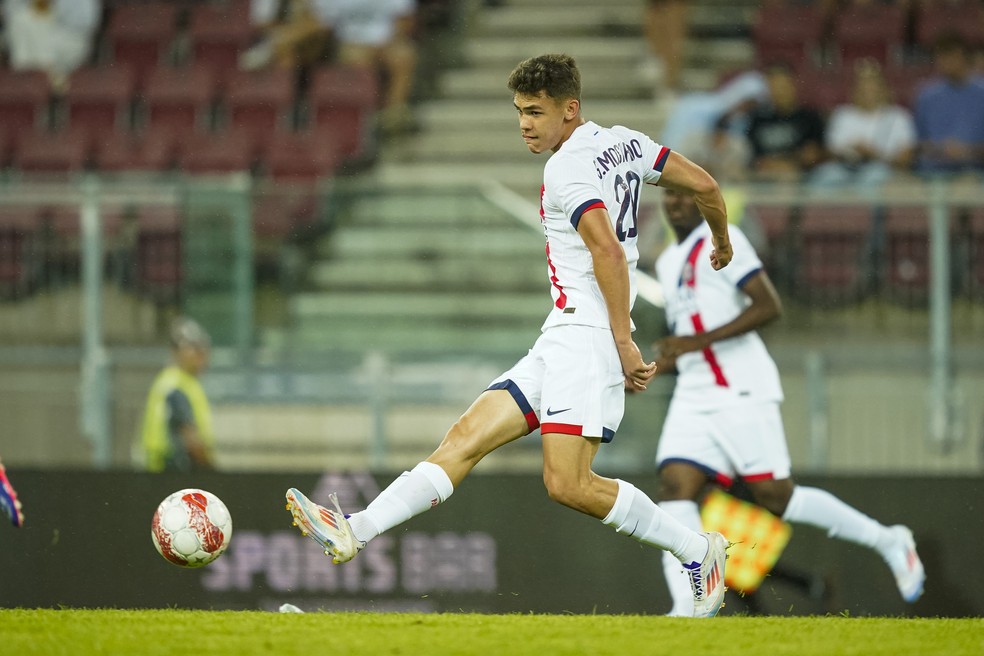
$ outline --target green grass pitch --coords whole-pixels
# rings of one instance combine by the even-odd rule
[[[58,656],[120,655],[213,656],[267,654],[280,656],[321,654],[340,656],[476,654],[517,656],[666,654],[775,655],[914,655],[979,656],[984,653],[984,619],[926,619],[818,617],[793,618],[725,617],[708,620],[675,619],[654,616],[326,613],[291,614],[245,611],[127,610],[0,610],[0,648],[3,654]]]

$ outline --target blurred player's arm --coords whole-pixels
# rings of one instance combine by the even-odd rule
[[[610,323],[625,377],[635,390],[645,390],[649,381],[655,373],[655,363],[645,363],[640,351],[632,338],[629,301],[630,293],[628,267],[623,248],[617,237],[606,209],[600,207],[584,212],[578,223],[577,230],[591,253],[595,277],[606,303]]]
[[[738,336],[761,327],[780,317],[782,313],[781,301],[767,273],[763,269],[759,271],[747,281],[742,289],[752,302],[733,320],[710,331],[696,335],[672,336],[665,338],[656,344],[660,358],[672,358],[674,362],[677,356],[683,353],[701,350],[718,341]]]
[[[209,452],[199,434],[190,402],[185,394],[179,390],[173,390],[167,397],[170,427],[181,441],[192,462],[199,468],[210,468],[214,466]]]
[[[671,151],[664,166],[662,174],[657,185],[674,190],[692,194],[699,209],[710,227],[714,248],[710,255],[713,268],[718,271],[731,261],[733,253],[728,230],[728,222],[726,206],[718,184],[714,178],[702,168],[675,151]]]

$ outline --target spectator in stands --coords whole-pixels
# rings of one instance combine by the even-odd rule
[[[752,174],[769,179],[798,180],[824,158],[824,126],[822,117],[816,110],[800,104],[792,70],[787,64],[772,64],[766,72],[771,104],[755,109],[751,114],[747,134],[752,152]]]
[[[855,69],[851,103],[835,108],[827,124],[826,145],[833,160],[820,165],[811,177],[811,183],[833,185],[852,183],[865,187],[875,186],[886,181],[896,172],[909,169],[912,163],[916,143],[915,124],[908,110],[891,102],[891,94],[879,64],[873,60],[860,60]]]
[[[920,150],[919,169],[926,173],[953,173],[969,171],[984,172],[984,80],[973,74],[970,46],[961,36],[949,34],[939,38],[934,49],[935,63],[939,76],[920,91],[915,104],[915,118]]]
[[[689,7],[689,0],[645,0],[644,33],[649,53],[641,66],[641,73],[663,92],[668,92],[671,96],[680,90],[681,74],[687,35]]]
[[[87,61],[92,51],[95,33],[101,18],[101,0],[6,0],[3,5],[5,24],[5,39],[9,53],[10,65],[15,70],[41,70],[48,74],[55,89],[63,88],[70,73]]]
[[[13,487],[6,475],[6,471],[1,461],[0,464],[0,507],[14,527],[19,527],[23,525],[24,517],[21,504]]]
[[[264,34],[263,39],[240,57],[240,67],[247,70],[262,68],[273,63],[285,68],[296,68],[312,64],[329,56],[333,44],[331,27],[318,12],[317,0],[251,0],[250,11],[251,20]]]
[[[262,23],[273,21],[269,40],[247,52],[240,63],[245,67],[252,68],[264,65],[272,58],[285,67],[316,62],[320,55],[313,57],[302,55],[310,51],[312,43],[321,44],[326,35],[333,35],[337,61],[344,64],[374,68],[386,81],[381,117],[383,132],[396,133],[412,129],[414,122],[409,106],[417,61],[417,50],[413,38],[417,8],[415,0],[377,0],[373,2],[362,0],[287,0],[292,8],[288,14],[275,9],[276,0],[253,0],[253,21]],[[285,21],[275,22],[280,15],[290,16]]]
[[[147,400],[141,434],[146,469],[151,472],[174,471],[191,471],[214,468],[214,440],[212,430],[210,405],[198,378],[209,362],[210,337],[196,321],[180,317],[171,327],[172,363],[161,371],[152,384]]]

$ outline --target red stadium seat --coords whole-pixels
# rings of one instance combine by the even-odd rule
[[[343,155],[350,157],[362,153],[370,138],[371,118],[378,107],[379,99],[378,81],[372,72],[359,68],[339,66],[333,66],[317,70],[312,80],[310,92],[310,106],[312,129],[331,131],[339,137]]]
[[[67,124],[70,129],[82,129],[94,133],[129,129],[131,105],[135,88],[135,78],[132,70],[126,65],[118,64],[107,67],[90,67],[77,70],[69,77],[69,86],[65,98],[67,113]]]
[[[275,133],[266,146],[264,160],[267,172],[272,179],[279,181],[290,181],[311,182],[332,175],[340,164],[342,159],[340,139],[332,132],[314,130],[306,133]]]
[[[241,52],[248,48],[256,33],[256,29],[250,21],[249,10],[249,2],[229,2],[224,5],[204,5],[196,6],[191,9],[188,32],[194,61],[217,72],[231,71],[238,67],[238,58]]]
[[[106,31],[106,38],[113,62],[130,64],[136,72],[138,81],[144,79],[149,71],[165,62],[166,56],[176,36],[179,8],[175,2],[141,2],[128,4],[119,4],[111,10]]]
[[[177,144],[172,134],[168,131],[156,131],[150,130],[141,134],[116,132],[101,137],[96,141],[94,160],[95,167],[102,171],[118,171],[135,170],[160,171],[168,170],[174,165],[177,153]]]
[[[138,219],[137,258],[137,286],[142,293],[159,302],[172,303],[179,299],[181,283],[183,279],[182,256],[182,240],[181,217],[172,207],[142,207]]]
[[[58,133],[35,133],[28,136],[23,140],[14,162],[15,166],[26,172],[57,173],[71,174],[81,172],[85,167],[89,158],[91,139],[87,133],[75,131],[65,131]]]
[[[930,236],[929,213],[925,207],[891,207],[886,210],[885,231],[885,258],[883,275],[887,291],[891,298],[910,304],[920,305],[925,303],[928,297],[929,282],[930,278],[929,263]]]
[[[782,61],[794,66],[808,62],[815,63],[826,26],[823,14],[813,6],[807,5],[782,5],[764,6],[758,10],[752,28],[752,35],[758,61],[762,66]]]
[[[885,65],[901,63],[902,50],[905,35],[905,13],[900,5],[871,2],[863,5],[850,6],[836,12],[833,33],[833,40],[839,52],[839,58],[843,66],[850,66],[857,60],[863,58],[873,58]]]
[[[250,133],[257,141],[265,142],[272,133],[289,125],[295,97],[295,72],[283,69],[273,68],[259,71],[235,71],[230,73],[224,98],[224,103],[228,113],[229,127]]]
[[[916,42],[927,50],[931,50],[936,40],[945,33],[954,33],[963,37],[973,46],[978,47],[984,45],[984,6],[973,0],[964,0],[955,2],[917,3],[918,8],[915,20],[915,32]]]
[[[143,122],[148,130],[161,131],[166,130],[177,136],[199,131],[204,131],[210,129],[212,105],[215,99],[217,85],[215,74],[210,69],[200,66],[181,69],[166,67],[155,69],[147,78],[142,96],[144,108],[143,113]]]
[[[183,145],[179,157],[179,167],[187,173],[225,173],[243,171],[251,171],[257,155],[257,146],[255,138],[250,132],[236,129],[217,134],[201,134]]]
[[[47,75],[37,71],[23,72],[16,72],[6,69],[0,69],[0,124],[4,129],[8,139],[8,147],[15,151],[23,138],[44,127],[47,121],[47,113],[50,101],[50,89]]]
[[[35,207],[0,206],[0,298],[19,298],[25,296],[33,287],[41,265],[38,249],[38,235],[41,224],[41,208]]]
[[[869,244],[872,227],[872,216],[870,208],[857,206],[816,205],[803,207],[799,227],[800,244],[797,278],[797,294],[809,300],[832,305],[854,302],[861,299],[869,290],[871,285]]]

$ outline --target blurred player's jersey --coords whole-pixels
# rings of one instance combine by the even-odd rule
[[[636,221],[642,184],[657,182],[670,151],[641,133],[619,126],[604,128],[591,121],[578,127],[546,164],[541,192],[541,221],[545,230],[547,260],[553,307],[543,326],[544,330],[555,325],[570,324],[586,325],[610,329],[610,323],[604,298],[594,276],[591,253],[576,230],[584,212],[599,207],[606,208],[625,253],[629,268],[630,288],[630,308],[636,297],[635,269],[638,256]]]
[[[736,225],[728,226],[734,254],[729,265],[717,272],[712,268],[709,257],[712,246],[710,227],[705,222],[693,230],[682,242],[668,247],[657,260],[656,271],[665,295],[667,324],[674,335],[687,336],[710,331],[733,320],[743,311],[750,301],[742,291],[743,285],[763,267],[747,238]],[[749,401],[782,401],[783,395],[777,368],[757,332],[751,331],[742,335],[716,342],[703,351],[687,353],[677,358],[678,378],[674,393],[674,402],[691,404],[698,410],[705,408],[710,411],[730,402]]]

